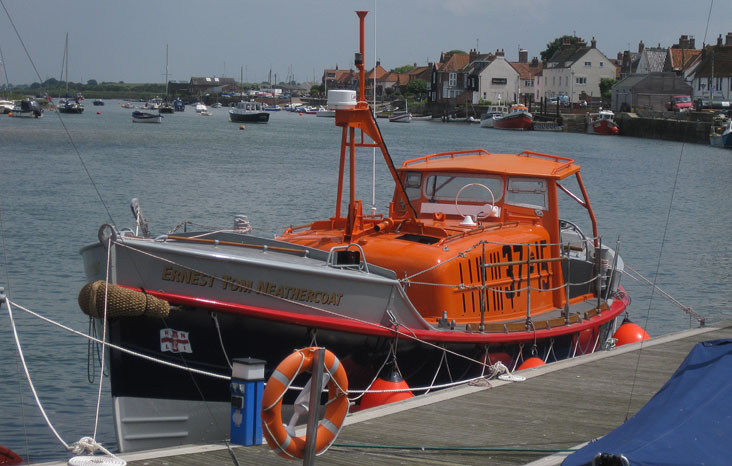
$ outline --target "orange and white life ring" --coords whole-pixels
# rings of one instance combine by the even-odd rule
[[[269,445],[278,455],[288,459],[303,458],[306,442],[306,436],[293,437],[286,430],[282,420],[282,400],[287,390],[297,376],[306,371],[312,372],[315,351],[321,348],[311,347],[295,351],[279,364],[268,381],[263,394],[261,417],[264,437]],[[315,450],[317,455],[323,453],[336,439],[348,411],[349,401],[347,397],[348,381],[344,367],[332,352],[325,350],[324,361],[324,368],[331,375],[328,384],[328,392],[329,396],[324,417],[318,424]]]

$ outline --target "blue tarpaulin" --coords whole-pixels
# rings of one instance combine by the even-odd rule
[[[732,339],[699,342],[692,350],[675,373],[651,400],[629,420],[615,430],[598,440],[590,443],[565,459],[562,466],[589,465],[598,453],[622,455],[628,460],[630,465],[713,465],[732,464]]]

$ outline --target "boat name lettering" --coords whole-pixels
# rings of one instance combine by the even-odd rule
[[[282,285],[260,280],[256,283],[252,280],[237,279],[229,275],[224,275],[219,279],[223,290],[242,293],[250,293],[265,294],[293,301],[339,306],[343,294],[341,293]],[[161,279],[165,281],[212,287],[217,279],[210,275],[183,269],[179,269],[166,265],[162,270]]]
[[[343,294],[321,290],[317,290],[283,285],[279,285],[275,283],[259,280],[255,288],[253,280],[241,280],[227,275],[222,277],[222,289],[236,292],[264,294],[282,298],[287,300],[339,306]]]
[[[161,280],[182,283],[186,283],[192,285],[205,286],[212,287],[215,281],[214,277],[206,274],[184,269],[177,269],[170,266],[164,266],[162,270]]]

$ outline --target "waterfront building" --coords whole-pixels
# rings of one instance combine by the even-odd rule
[[[616,79],[616,65],[604,55],[596,46],[596,42],[593,37],[590,47],[579,39],[573,46],[567,39],[547,62],[543,69],[542,85],[544,98],[557,98],[561,96],[568,96],[569,102],[577,102],[580,95],[585,95],[590,98],[600,96],[599,82],[604,78]]]

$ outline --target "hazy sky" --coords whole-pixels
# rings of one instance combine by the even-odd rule
[[[366,26],[366,68],[373,66],[374,56],[387,68],[438,60],[441,51],[478,48],[483,54],[503,48],[508,59],[516,61],[519,47],[527,49],[530,57],[537,56],[553,38],[573,33],[589,41],[594,35],[599,49],[611,59],[624,49],[636,50],[641,39],[647,46],[672,46],[682,34],[694,36],[699,49],[706,34],[706,43],[715,42],[717,35],[732,32],[732,1],[622,0],[259,0],[0,0],[5,9],[0,9],[0,43],[8,81],[16,85],[39,80],[20,42],[24,42],[42,80],[61,77],[65,33],[69,34],[69,81],[164,82],[166,43],[169,49],[168,70],[170,80],[188,81],[191,76],[224,76],[238,79],[243,66],[245,82],[267,81],[270,68],[281,82],[291,71],[298,82],[320,80],[323,68],[350,68],[358,46],[357,9],[369,10]],[[10,18],[18,29],[20,40],[12,28]],[[5,75],[0,73],[0,83],[5,83]]]

